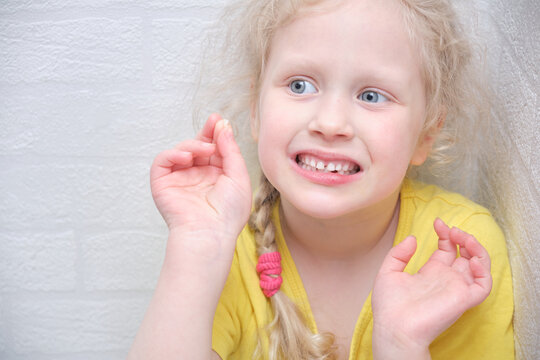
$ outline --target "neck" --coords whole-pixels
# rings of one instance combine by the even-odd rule
[[[382,202],[368,209],[364,209],[333,219],[320,219],[314,218],[300,212],[289,203],[282,199],[280,213],[284,236],[289,249],[294,257],[301,256],[319,260],[323,262],[349,262],[379,254],[385,254],[391,248],[397,228],[399,213],[399,189]]]

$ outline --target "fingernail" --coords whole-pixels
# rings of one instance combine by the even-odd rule
[[[223,125],[225,127],[230,126],[230,124],[229,120],[225,119],[222,119]]]

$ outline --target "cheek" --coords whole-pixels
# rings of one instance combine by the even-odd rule
[[[271,147],[281,141],[280,136],[280,125],[279,118],[263,117],[259,124],[259,131],[258,138],[259,148]]]
[[[290,117],[291,112],[287,110],[286,106],[283,104],[268,102],[261,107],[259,126],[259,142],[261,146],[277,146],[287,142],[293,130],[294,125],[294,119]]]
[[[384,162],[392,164],[392,166],[399,166],[399,164],[404,164],[403,166],[407,166],[415,150],[418,137],[416,129],[412,129],[413,125],[408,122],[409,127],[403,126],[397,126],[393,123],[381,124],[370,139],[371,145],[371,155],[374,162]]]
[[[258,152],[259,160],[263,169],[273,162],[277,152],[282,152],[286,146],[284,133],[281,130],[279,118],[275,117],[263,116],[259,124],[258,143]]]

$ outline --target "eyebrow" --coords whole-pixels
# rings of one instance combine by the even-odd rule
[[[311,59],[303,57],[292,57],[281,62],[277,69],[281,71],[284,69],[304,68],[312,70],[316,70],[320,67],[319,66],[316,62],[311,60]]]

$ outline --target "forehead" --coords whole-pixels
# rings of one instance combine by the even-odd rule
[[[269,66],[273,59],[287,57],[295,58],[302,57],[307,61],[314,61],[330,64],[348,64],[352,66],[368,68],[386,68],[393,71],[405,71],[418,75],[420,71],[420,63],[417,52],[412,44],[402,14],[402,8],[398,1],[392,0],[379,0],[375,1],[361,0],[348,0],[336,2],[325,1],[318,5],[303,9],[297,17],[287,24],[277,30],[271,42],[269,57]]]

